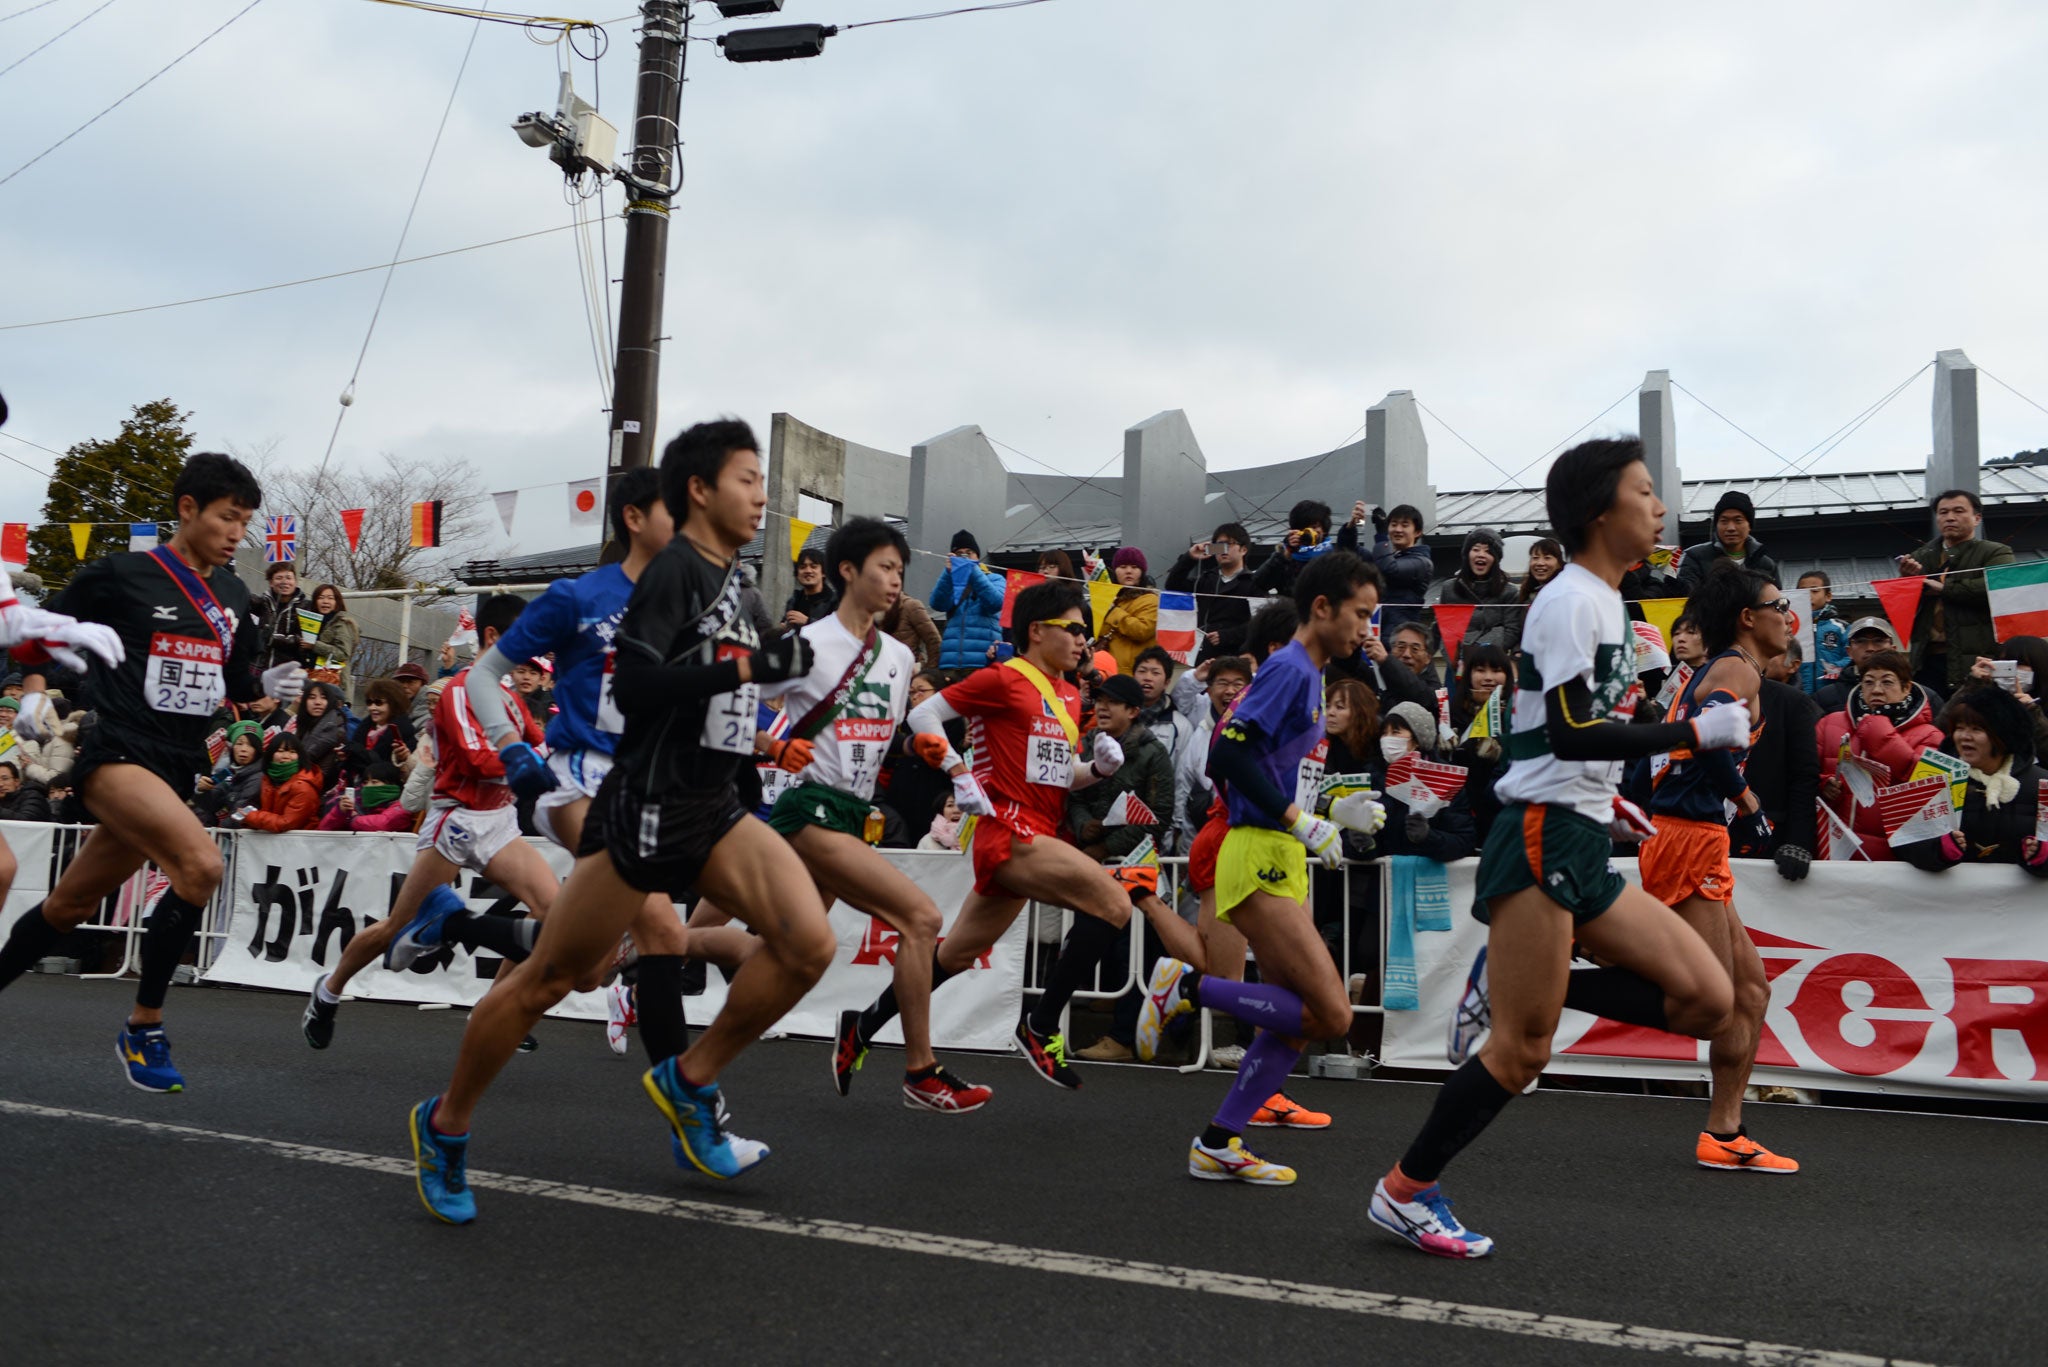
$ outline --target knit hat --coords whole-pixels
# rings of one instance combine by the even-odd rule
[[[1437,747],[1437,721],[1429,712],[1414,702],[1402,702],[1388,710],[1383,716],[1383,720],[1400,720],[1414,735],[1417,750],[1426,753],[1435,751]]]
[[[1723,493],[1716,502],[1713,516],[1717,520],[1724,511],[1733,510],[1740,512],[1751,524],[1756,521],[1754,504],[1748,495],[1736,490],[1730,490]]]
[[[261,750],[263,743],[263,736],[261,727],[257,722],[249,720],[237,720],[226,729],[226,744],[231,749],[236,740],[246,735]]]
[[[0,697],[0,710],[18,711],[20,706],[19,700],[11,698]]]
[[[1135,565],[1143,573],[1149,570],[1147,559],[1142,550],[1134,546],[1123,546],[1114,553],[1111,562],[1112,570],[1121,568],[1127,565]]]
[[[977,557],[981,557],[982,551],[978,541],[971,531],[963,529],[955,533],[949,544],[949,550],[957,552],[963,549],[969,550]]]

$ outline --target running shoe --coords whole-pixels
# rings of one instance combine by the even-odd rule
[[[971,1112],[984,1106],[992,1097],[992,1089],[984,1085],[966,1083],[940,1066],[930,1075],[916,1081],[906,1080],[903,1086],[904,1104],[909,1109],[951,1114]]]
[[[161,1025],[150,1025],[131,1031],[124,1026],[117,1036],[117,1057],[123,1064],[129,1082],[139,1089],[157,1093],[182,1092],[185,1080],[171,1062],[167,1035]]]
[[[431,1119],[440,1098],[434,1097],[417,1104],[411,1111],[409,1126],[415,1160],[416,1188],[425,1207],[438,1219],[451,1224],[468,1224],[476,1218],[476,1204],[466,1182],[466,1151],[469,1135],[451,1136],[433,1130]]]
[[[1440,1184],[1435,1182],[1417,1192],[1410,1202],[1395,1201],[1382,1179],[1377,1185],[1368,1211],[1371,1221],[1424,1252],[1441,1257],[1467,1259],[1487,1256],[1493,1249],[1493,1240],[1464,1228],[1452,1212],[1450,1201],[1442,1194]]]
[[[640,956],[630,933],[622,937],[611,961],[604,975],[602,985],[608,987],[617,981],[620,975],[636,964]]]
[[[1058,1032],[1046,1037],[1038,1036],[1026,1020],[1019,1023],[1015,1036],[1019,1045],[1034,1070],[1047,1081],[1070,1090],[1079,1090],[1081,1085],[1080,1075],[1067,1064],[1064,1035]]]
[[[321,1001],[317,984],[309,994],[309,999],[302,1017],[302,1031],[309,1046],[317,1050],[323,1050],[329,1046],[332,1039],[340,1002],[329,1003]]]
[[[1110,1035],[1105,1035],[1093,1044],[1085,1048],[1074,1051],[1072,1057],[1079,1060],[1092,1062],[1119,1063],[1132,1061],[1136,1057],[1132,1049]]]
[[[1297,1178],[1296,1170],[1263,1160],[1244,1148],[1240,1139],[1234,1135],[1224,1148],[1212,1148],[1203,1144],[1198,1136],[1189,1150],[1188,1171],[1194,1178],[1211,1181],[1239,1181],[1254,1185],[1284,1186],[1293,1184]]]
[[[406,971],[417,959],[436,952],[443,944],[443,930],[449,918],[466,910],[464,901],[451,885],[441,884],[428,893],[412,918],[388,947],[383,958],[383,966],[390,971]]]
[[[1708,1132],[1702,1132],[1697,1140],[1696,1157],[1699,1166],[1711,1169],[1748,1171],[1784,1175],[1799,1172],[1799,1163],[1768,1150],[1740,1131],[1733,1141],[1721,1141]]]
[[[670,1124],[679,1165],[684,1162],[715,1179],[728,1180],[745,1173],[769,1157],[770,1149],[763,1143],[730,1135],[719,1116],[720,1093],[715,1083],[699,1087],[684,1082],[676,1069],[676,1059],[666,1059],[643,1075],[643,1087]]]
[[[1174,1020],[1195,1010],[1195,1003],[1180,989],[1192,968],[1185,963],[1166,957],[1156,967],[1148,984],[1136,1030],[1136,1050],[1140,1061],[1151,1062],[1155,1058],[1164,1029]]]
[[[1447,1060],[1455,1066],[1463,1064],[1471,1054],[1479,1041],[1490,1029],[1490,1002],[1488,994],[1487,949],[1482,946],[1472,965],[1463,995],[1454,1014],[1446,1052]]]
[[[834,1087],[838,1095],[843,1097],[849,1094],[854,1072],[859,1071],[868,1052],[868,1045],[860,1039],[859,1031],[860,1011],[852,1008],[840,1011],[837,1022],[836,1043],[832,1061]]]
[[[1234,1071],[1241,1065],[1245,1051],[1241,1045],[1227,1045],[1213,1048],[1210,1053],[1209,1066],[1216,1069]]]
[[[518,1053],[534,1053],[540,1046],[539,1041],[533,1034],[529,1033],[522,1040],[518,1046]]]
[[[637,1014],[634,1004],[632,990],[626,983],[614,982],[606,991],[607,1017],[606,1041],[612,1053],[617,1056],[624,1056],[629,1050],[629,1032],[637,1023]]]
[[[1325,1129],[1331,1126],[1332,1118],[1329,1114],[1312,1111],[1297,1104],[1280,1092],[1275,1092],[1255,1111],[1248,1124],[1255,1127],[1306,1129]]]

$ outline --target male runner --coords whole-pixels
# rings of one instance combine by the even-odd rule
[[[1307,1039],[1341,1039],[1352,1025],[1352,1012],[1344,981],[1307,912],[1309,852],[1331,869],[1342,866],[1341,826],[1371,835],[1384,824],[1385,812],[1369,793],[1348,794],[1332,807],[1333,822],[1314,814],[1322,744],[1323,668],[1356,652],[1368,635],[1381,581],[1377,570],[1350,551],[1334,551],[1309,562],[1296,577],[1294,596],[1300,622],[1291,642],[1270,656],[1220,721],[1207,768],[1223,793],[1230,824],[1215,861],[1218,918],[1243,934],[1259,964],[1262,982],[1253,984],[1204,973],[1182,961],[1162,960],[1149,983],[1138,1029],[1142,1052],[1152,1053],[1164,1024],[1198,1006],[1223,1011],[1257,1031],[1213,1120],[1191,1146],[1187,1170],[1198,1179],[1287,1186],[1297,1180],[1295,1170],[1265,1161],[1243,1147],[1240,1134],[1292,1069]]]
[[[1082,1079],[1066,1060],[1060,1020],[1072,997],[1108,953],[1123,943],[1131,913],[1130,895],[1111,873],[1060,837],[1068,793],[1113,774],[1124,760],[1119,745],[1100,731],[1090,755],[1078,755],[1080,704],[1078,690],[1064,678],[1085,656],[1088,631],[1080,616],[1081,589],[1072,582],[1050,581],[1021,590],[1013,604],[1012,640],[1018,654],[1000,665],[977,670],[912,710],[908,718],[918,755],[953,777],[956,804],[975,819],[970,848],[976,882],[933,960],[932,989],[972,964],[998,941],[1029,899],[1079,913],[1032,1012],[1017,1027],[1017,1040],[1035,1072],[1056,1085],[1078,1091]],[[898,1010],[893,989],[885,989],[854,1025],[854,1041],[864,1046]],[[967,718],[973,770],[951,749],[943,727],[958,716]]]
[[[1744,776],[1749,749],[1762,736],[1761,663],[1786,651],[1791,603],[1766,576],[1721,558],[1695,588],[1685,610],[1698,621],[1709,657],[1684,688],[1668,719],[1681,722],[1738,701],[1748,708],[1756,727],[1740,749],[1693,752],[1684,748],[1650,761],[1653,785],[1649,811],[1657,829],[1639,852],[1640,878],[1644,891],[1675,910],[1701,937],[1733,980],[1734,1006],[1728,1028],[1710,1041],[1711,1098],[1708,1124],[1696,1141],[1696,1162],[1706,1168],[1787,1174],[1799,1171],[1797,1162],[1773,1153],[1748,1137],[1742,1122],[1742,1105],[1769,1000],[1768,980],[1754,945],[1734,907],[1727,803],[1735,808],[1734,839],[1743,849],[1768,848],[1773,827]]]
[[[684,1054],[661,1061],[642,1082],[673,1131],[679,1156],[714,1178],[735,1178],[768,1157],[767,1145],[730,1136],[718,1115],[720,1071],[818,981],[836,947],[825,912],[795,852],[741,807],[734,778],[754,758],[759,687],[809,672],[811,645],[795,633],[763,643],[741,609],[737,552],[755,536],[766,501],[757,441],[744,421],[722,420],[693,426],[669,444],[660,467],[663,499],[671,513],[681,511],[679,534],[642,572],[615,638],[613,697],[625,723],[611,770],[586,813],[577,862],[541,929],[533,955],[505,976],[472,1012],[449,1089],[415,1106],[409,1118],[419,1194],[432,1213],[454,1224],[476,1216],[464,1171],[473,1109],[532,1023],[602,965],[655,891],[677,899],[699,889],[760,934],[764,945],[735,973],[722,1011]]]
[[[1442,1170],[1513,1098],[1541,1076],[1562,1007],[1704,1039],[1726,1030],[1733,997],[1729,975],[1684,920],[1641,889],[1627,884],[1609,860],[1617,824],[1639,828],[1645,818],[1618,798],[1622,762],[1679,748],[1732,749],[1748,741],[1749,709],[1739,701],[1709,710],[1690,722],[1630,725],[1636,698],[1634,636],[1618,587],[1624,574],[1655,546],[1665,513],[1635,438],[1585,442],[1558,457],[1545,481],[1548,517],[1572,560],[1538,595],[1524,622],[1508,753],[1514,763],[1496,788],[1503,805],[1481,854],[1473,914],[1490,927],[1488,945],[1476,961],[1452,1036],[1453,1061],[1464,1058],[1491,1015],[1492,1038],[1445,1081],[1428,1119],[1401,1161],[1379,1182],[1370,1205],[1370,1219],[1425,1252],[1458,1259],[1485,1256],[1493,1242],[1459,1223],[1437,1182]],[[1609,967],[1572,972],[1574,939]]]
[[[185,803],[197,775],[210,767],[205,742],[223,700],[294,699],[304,690],[304,670],[291,661],[259,674],[247,589],[228,566],[262,497],[255,476],[228,455],[201,452],[188,458],[172,487],[177,527],[170,543],[153,551],[114,554],[82,565],[53,605],[72,615],[113,628],[123,649],[93,648],[100,661],[87,672],[83,703],[98,714],[72,769],[79,796],[98,824],[45,900],[19,918],[0,954],[0,988],[45,954],[57,938],[88,919],[102,901],[148,861],[170,879],[147,922],[135,1006],[117,1040],[117,1054],[132,1085],[154,1092],[181,1091],[185,1081],[172,1063],[162,1020],[167,987],[223,875],[220,848]],[[25,658],[24,703],[18,723],[35,736],[47,704],[40,661]]]
[[[489,949],[515,962],[528,956],[536,931],[531,921],[470,912],[453,885],[463,869],[477,873],[544,919],[557,891],[557,881],[542,855],[519,836],[515,795],[506,766],[477,714],[478,701],[500,701],[525,743],[539,743],[542,733],[504,677],[479,681],[474,664],[457,674],[442,690],[432,713],[436,761],[433,795],[417,836],[415,858],[386,917],[350,938],[333,970],[316,981],[302,1017],[302,1032],[311,1047],[324,1050],[331,1042],[343,990],[354,975],[382,957],[387,968],[401,970],[446,943]],[[482,601],[475,616],[481,644],[489,651],[521,615],[526,603],[514,594],[494,594]]]

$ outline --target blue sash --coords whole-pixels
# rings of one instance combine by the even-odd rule
[[[167,546],[160,546],[149,554],[174,581],[194,608],[206,621],[219,641],[224,662],[231,649],[236,626],[205,581]]]

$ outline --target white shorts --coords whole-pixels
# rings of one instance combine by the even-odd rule
[[[461,807],[441,807],[430,809],[418,833],[416,851],[432,850],[456,865],[481,873],[496,856],[520,838],[516,806],[508,806],[489,810],[480,810]]]
[[[552,753],[548,760],[549,769],[557,781],[557,786],[540,797],[535,806],[534,824],[550,841],[574,854],[576,848],[555,828],[553,816],[556,810],[573,803],[595,798],[601,784],[614,765],[614,758],[598,750],[580,749]]]

